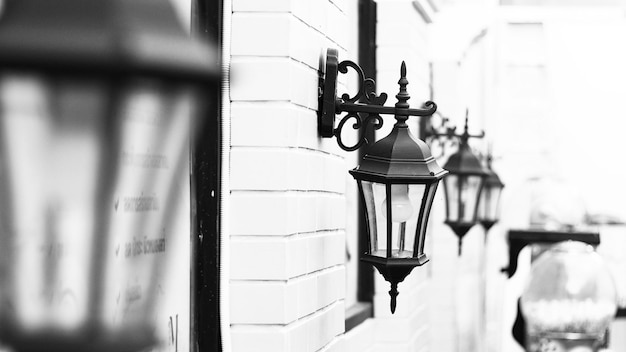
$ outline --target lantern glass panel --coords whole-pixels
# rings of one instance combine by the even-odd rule
[[[427,187],[425,191],[425,197],[423,201],[424,207],[423,211],[420,215],[418,226],[418,235],[417,255],[422,254],[424,250],[425,240],[425,234],[428,223],[428,219],[429,215],[434,199],[438,184],[438,180],[430,185],[426,185]]]
[[[499,217],[499,205],[498,207],[501,191],[501,187],[495,186],[485,186],[481,193],[481,199],[479,205],[478,216],[480,220],[492,221],[496,221]]]
[[[415,257],[423,251],[414,252],[416,236],[419,241],[418,228],[425,228],[425,220],[436,187],[429,187],[423,184],[385,184],[366,181],[361,181],[365,200],[370,236],[370,254],[374,256],[392,258],[410,258]],[[430,202],[424,209],[426,211],[421,211],[425,195]],[[423,243],[418,243],[418,249],[423,249]],[[389,210],[391,217],[387,216]]]
[[[130,79],[115,86],[96,78],[78,78],[6,73],[0,77],[0,166],[0,265],[7,270],[0,277],[0,298],[13,310],[9,315],[0,310],[0,319],[8,326],[19,326],[26,335],[59,328],[79,337],[83,327],[95,321],[114,334],[128,333],[138,340],[151,340],[158,285],[165,279],[164,265],[172,244],[184,246],[186,239],[178,234],[188,201],[175,195],[189,193],[189,135],[195,103],[195,92],[184,85],[172,85],[159,80]],[[128,298],[119,303],[119,296]]]
[[[445,190],[447,201],[447,221],[472,223],[475,222],[477,211],[477,205],[478,197],[482,187],[483,177],[476,175],[448,175],[444,180]]]

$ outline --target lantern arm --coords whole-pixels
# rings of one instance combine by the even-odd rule
[[[364,130],[371,125],[376,131],[383,126],[383,118],[379,115],[412,116],[418,116],[422,117],[429,116],[436,112],[437,106],[433,101],[424,102],[424,108],[410,108],[406,102],[410,97],[405,92],[400,96],[395,96],[404,103],[393,106],[384,106],[388,96],[386,93],[376,94],[375,80],[366,77],[361,67],[352,61],[346,60],[338,63],[337,49],[328,48],[324,70],[320,67],[319,89],[318,130],[320,135],[327,138],[336,137],[339,145],[345,151],[355,151],[365,144],[369,144],[374,141],[369,141]],[[359,89],[354,96],[344,93],[341,97],[337,97],[337,78],[339,73],[346,74],[350,68],[358,74]],[[358,140],[354,145],[349,146],[344,143],[342,137],[342,132],[347,122],[354,118],[353,129],[361,131]],[[340,121],[335,129],[335,114],[347,113]],[[401,71],[402,79],[405,79],[406,71],[404,62]]]
[[[515,274],[517,269],[518,257],[522,249],[528,245],[535,244],[552,244],[569,240],[584,242],[593,246],[597,246],[600,242],[600,237],[598,232],[579,232],[557,231],[535,230],[509,230],[507,237],[509,245],[509,265],[501,269],[501,273],[507,273],[509,279]]]
[[[430,142],[438,141],[442,145],[445,143],[440,141],[441,139],[445,140],[449,140],[458,139],[461,145],[467,145],[469,138],[476,138],[481,139],[485,137],[485,133],[483,129],[479,134],[470,134],[468,130],[468,109],[466,109],[465,122],[464,129],[463,133],[456,133],[457,126],[452,127],[448,126],[449,119],[445,117],[443,118],[441,126],[438,128],[436,128],[431,125],[424,129],[424,137],[430,139]]]

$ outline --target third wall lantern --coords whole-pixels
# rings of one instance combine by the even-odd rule
[[[504,185],[497,173],[493,170],[491,165],[493,158],[491,154],[488,154],[486,159],[487,167],[487,172],[488,174],[485,180],[479,203],[478,216],[478,220],[484,228],[486,232],[496,223],[499,221],[499,203],[502,190]]]
[[[428,260],[424,248],[426,230],[430,210],[439,181],[448,173],[437,164],[426,144],[411,134],[405,121],[411,116],[429,116],[437,110],[433,102],[426,102],[426,109],[411,109],[407,102],[410,97],[407,91],[406,66],[402,63],[397,102],[393,108],[383,106],[387,96],[384,92],[378,97],[374,92],[374,80],[365,79],[362,69],[350,60],[338,63],[337,50],[329,49],[327,53],[324,78],[320,83],[319,132],[324,137],[336,136],[340,147],[345,150],[354,151],[367,142],[363,136],[354,146],[346,146],[341,139],[341,130],[348,119],[355,119],[354,129],[360,129],[375,120],[377,129],[384,123],[379,114],[394,114],[396,121],[390,134],[369,147],[359,166],[350,172],[358,184],[360,194],[366,209],[368,250],[362,255],[361,260],[373,264],[390,284],[391,312],[395,312],[398,283],[404,280],[414,267],[424,265]],[[350,97],[345,94],[339,99],[336,94],[337,72],[347,73],[348,67],[353,68],[359,75],[360,89],[356,96]],[[334,125],[335,114],[348,112],[335,129]],[[369,104],[356,103],[359,98],[365,98]]]

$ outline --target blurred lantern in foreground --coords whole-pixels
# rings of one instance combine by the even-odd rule
[[[481,194],[478,207],[478,220],[485,229],[485,231],[489,231],[492,226],[499,221],[500,214],[499,213],[499,203],[502,189],[504,188],[504,185],[491,166],[492,160],[492,155],[487,155],[487,174]]]
[[[174,187],[181,179],[188,184],[190,132],[196,114],[201,113],[198,97],[209,89],[216,80],[214,51],[190,38],[180,25],[167,0],[7,0],[0,23],[0,342],[18,351],[140,351],[154,343],[154,309],[157,299],[159,271],[164,263],[178,189]]]
[[[555,245],[539,257],[532,267],[530,277],[521,299],[522,313],[526,321],[527,338],[526,345],[529,352],[550,351],[592,352],[597,351],[616,312],[616,295],[613,279],[605,263],[589,244],[573,241],[566,241]]]

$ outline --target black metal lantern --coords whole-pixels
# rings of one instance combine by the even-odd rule
[[[454,231],[458,238],[459,244],[458,254],[462,253],[462,239],[467,233],[477,222],[477,218],[479,203],[485,180],[487,176],[487,172],[476,155],[472,152],[467,140],[472,137],[468,132],[468,120],[466,115],[464,132],[460,137],[459,149],[455,154],[451,155],[444,166],[450,173],[444,181],[444,188],[446,200],[446,218],[445,223]]]
[[[484,227],[485,231],[489,231],[492,226],[499,221],[500,214],[499,203],[502,189],[505,187],[500,178],[492,168],[492,156],[488,155],[486,160],[487,166],[487,174],[479,202],[478,219],[482,226]]]
[[[180,24],[171,4],[166,0],[4,0],[0,25],[0,342],[16,351],[134,351],[150,349],[156,341],[155,311],[158,306],[159,283],[166,261],[166,242],[175,230],[171,214],[178,214],[174,196],[184,193],[177,186],[189,176],[189,159],[194,117],[202,114],[202,97],[218,85],[217,52],[205,44],[191,38]]]
[[[329,50],[326,67],[326,77],[321,98],[320,123],[326,116],[329,120],[323,125],[331,127],[331,136],[336,134],[340,146],[346,150],[354,150],[364,143],[363,138],[354,147],[346,147],[341,141],[341,129],[348,118],[357,118],[356,128],[366,125],[356,112],[361,112],[367,115],[365,121],[371,118],[378,120],[378,129],[383,122],[378,114],[394,114],[396,121],[390,134],[369,147],[359,166],[350,172],[357,181],[360,194],[366,209],[368,249],[362,256],[361,260],[373,264],[390,284],[391,312],[395,312],[398,283],[404,280],[414,267],[424,265],[429,260],[424,252],[425,237],[429,214],[439,182],[447,173],[437,163],[426,144],[412,135],[406,122],[409,116],[429,116],[437,109],[433,102],[426,103],[429,109],[410,109],[407,102],[410,97],[407,91],[406,67],[403,61],[401,68],[400,91],[396,96],[398,100],[394,107],[377,106],[384,104],[386,97],[383,92],[380,97],[366,93],[374,90],[373,80],[368,81],[361,79],[366,88],[359,90],[359,94],[353,98],[344,95],[340,101],[334,95],[337,70],[336,51]],[[348,67],[353,67],[363,79],[363,75],[358,65],[345,60],[339,66],[339,71],[346,73]],[[339,124],[338,130],[334,130],[334,115],[342,111],[350,112]],[[353,103],[364,94],[368,100],[377,102],[376,106]],[[322,102],[330,102],[325,107]]]

